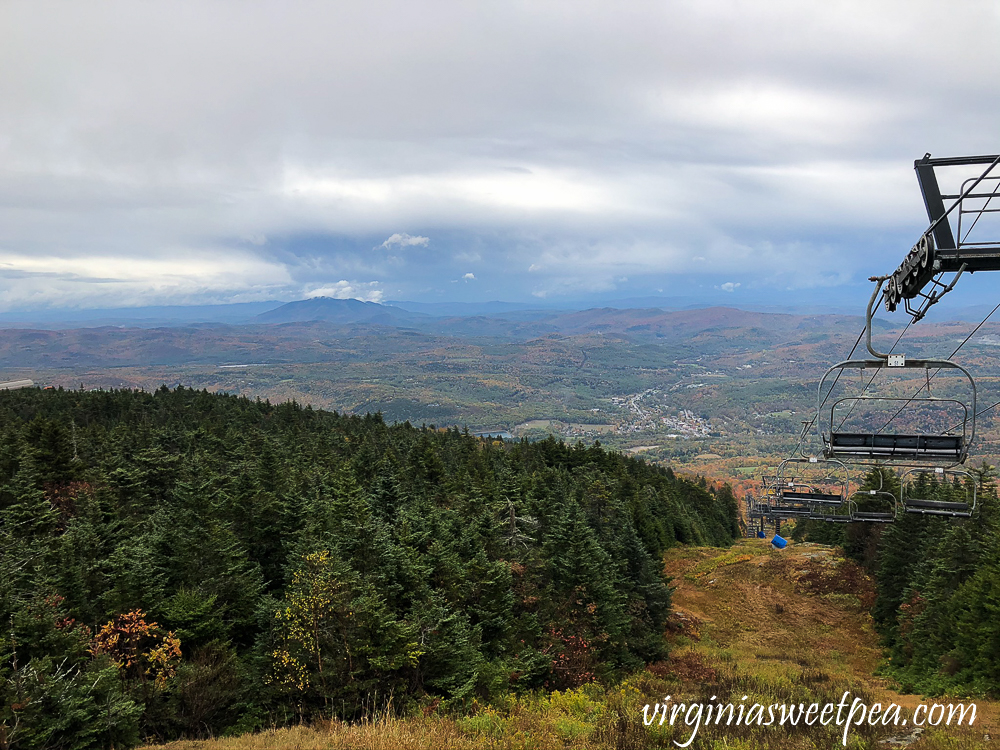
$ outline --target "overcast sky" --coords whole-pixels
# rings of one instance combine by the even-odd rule
[[[861,299],[864,277],[893,270],[927,223],[911,163],[926,152],[942,156],[1000,152],[1000,6],[996,2],[700,0],[685,2],[292,2],[5,2],[0,5],[0,310],[294,299],[320,294],[366,299],[547,301],[684,295],[741,298]]]

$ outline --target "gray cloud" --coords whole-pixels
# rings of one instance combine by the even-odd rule
[[[838,287],[893,268],[926,223],[910,165],[927,150],[940,155],[995,152],[999,96],[991,57],[1000,19],[993,3],[969,2],[942,8],[930,0],[828,3],[707,1],[699,2],[364,3],[267,2],[91,3],[8,2],[0,5],[0,257],[4,269],[35,275],[32,288],[0,287],[0,306],[190,301],[301,296],[316,288],[370,299],[384,288],[396,296],[478,293],[471,284],[448,285],[476,259],[475,275],[497,280],[496,297],[517,298],[671,289],[672,279],[699,277],[717,288],[739,273],[742,289]],[[46,286],[40,279],[62,266],[69,275]]]

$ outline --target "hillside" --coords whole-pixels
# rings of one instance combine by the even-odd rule
[[[259,323],[276,324],[298,322],[324,321],[345,324],[364,322],[374,324],[404,326],[413,321],[419,321],[427,316],[371,302],[366,302],[354,299],[337,299],[325,297],[315,297],[285,304],[257,315],[255,319]]]
[[[733,349],[737,351],[847,340],[857,332],[858,320],[847,316],[803,316],[749,312],[722,307],[687,311],[597,309],[571,313],[549,314],[537,321],[511,321],[498,316],[433,317],[364,301],[317,298],[287,304],[257,316],[253,324],[180,326],[156,328],[96,327],[52,331],[15,328],[0,329],[0,368],[107,367],[192,363],[313,362],[335,356],[339,342],[362,339],[377,352],[385,348],[370,339],[389,335],[391,342],[416,334],[424,344],[450,340],[456,345],[485,341],[514,344],[553,335],[563,337],[610,337],[639,344],[670,344],[705,355]]]
[[[0,617],[11,625],[0,639],[0,739],[11,749],[131,747],[142,737],[169,741],[315,723],[326,731],[299,729],[258,735],[274,747],[389,745],[475,747],[665,747],[685,736],[675,727],[642,725],[642,707],[670,696],[687,704],[747,695],[763,705],[837,702],[846,690],[868,704],[891,701],[915,711],[917,699],[892,693],[891,683],[940,695],[996,695],[995,602],[1000,506],[989,471],[982,470],[976,516],[969,522],[907,517],[886,528],[835,527],[850,561],[830,547],[796,543],[780,553],[758,539],[737,542],[737,504],[732,492],[594,445],[480,439],[453,429],[427,428],[190,390],[162,388],[154,392],[26,390],[0,392]],[[833,746],[836,728],[708,727],[702,738],[752,748]],[[927,729],[922,747],[976,747],[982,731],[998,731],[996,704],[984,701],[978,727]],[[910,730],[881,726],[858,729],[862,743],[916,740]],[[921,477],[921,496],[950,497],[964,488]]]
[[[839,701],[845,690],[868,703],[900,704],[902,716],[910,716],[922,701],[920,696],[895,693],[877,673],[882,657],[867,606],[874,595],[873,581],[834,548],[815,544],[792,544],[780,553],[761,540],[742,540],[729,550],[694,547],[673,548],[665,556],[665,569],[674,584],[674,611],[666,635],[673,645],[669,658],[635,674],[614,688],[582,687],[549,697],[493,707],[481,706],[471,718],[456,718],[429,712],[421,718],[387,718],[353,725],[337,722],[318,728],[281,730],[260,736],[168,744],[163,750],[291,750],[295,748],[474,748],[570,748],[673,747],[689,738],[690,732],[642,723],[643,707],[670,695],[676,701],[709,701],[711,695],[737,702],[745,694],[752,701]],[[912,750],[970,750],[988,747],[1000,731],[1000,702],[977,700],[977,719],[971,727],[862,727],[851,732],[848,747],[908,747]],[[824,750],[842,746],[841,729],[817,727],[738,729],[702,726],[693,747],[792,748]]]
[[[460,711],[475,703],[615,678],[665,655],[662,633],[671,598],[658,561],[664,549],[682,542],[727,545],[738,532],[734,496],[674,476],[672,472],[592,446],[481,440],[455,430],[389,426],[376,416],[357,417],[183,389],[150,392],[0,391],[0,620],[10,625],[0,637],[0,741],[13,748],[132,746],[141,737],[206,736],[324,718],[354,719],[434,702]]]
[[[665,557],[665,570],[674,582],[674,639],[677,646],[671,656],[672,663],[697,665],[706,673],[731,670],[768,683],[787,681],[838,697],[844,689],[865,697],[867,702],[896,703],[911,713],[922,700],[919,695],[903,695],[890,688],[894,684],[879,675],[885,656],[869,610],[876,598],[875,584],[857,564],[845,558],[839,548],[807,543],[791,544],[783,551],[774,550],[765,540],[743,539],[728,551],[685,548],[670,549]],[[983,739],[1000,735],[1000,702],[977,699],[978,717],[972,729],[927,728],[919,742],[909,745],[915,750],[942,747],[977,747]],[[914,739],[909,728],[887,733],[904,740]],[[937,698],[936,703],[958,702],[956,698]]]

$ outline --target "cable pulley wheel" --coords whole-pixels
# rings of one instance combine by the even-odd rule
[[[918,253],[920,268],[925,270],[929,266],[931,253],[930,250],[930,242],[928,237],[925,233],[921,238],[918,244]]]
[[[888,288],[889,298],[894,308],[898,304],[901,298],[901,290],[899,281],[897,277],[894,276],[888,280]]]

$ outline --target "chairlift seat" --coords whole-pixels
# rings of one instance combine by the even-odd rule
[[[771,511],[771,515],[779,517],[794,517],[809,516],[812,512],[810,508],[806,507],[774,507]]]
[[[842,505],[844,501],[843,495],[826,493],[797,490],[785,490],[782,494],[785,499],[806,501],[812,504],[825,505]]]
[[[849,523],[853,519],[848,515],[837,515],[818,512],[814,512],[809,516],[809,520],[811,520],[834,523]]]
[[[836,516],[832,514],[824,513],[817,510],[813,510],[807,519],[811,520],[820,521],[825,521],[831,518],[844,518],[850,520],[849,516]]]
[[[969,503],[965,502],[938,501],[918,499],[906,499],[903,504],[906,512],[920,514],[967,518],[973,516]]]
[[[878,523],[892,523],[895,519],[895,514],[884,512],[854,512],[850,520],[855,521]]]
[[[964,437],[959,435],[888,434],[878,433],[850,433],[832,432],[830,438],[830,454],[837,455],[862,456],[876,458],[902,458],[906,459],[927,458],[936,458],[960,461],[964,453]]]

